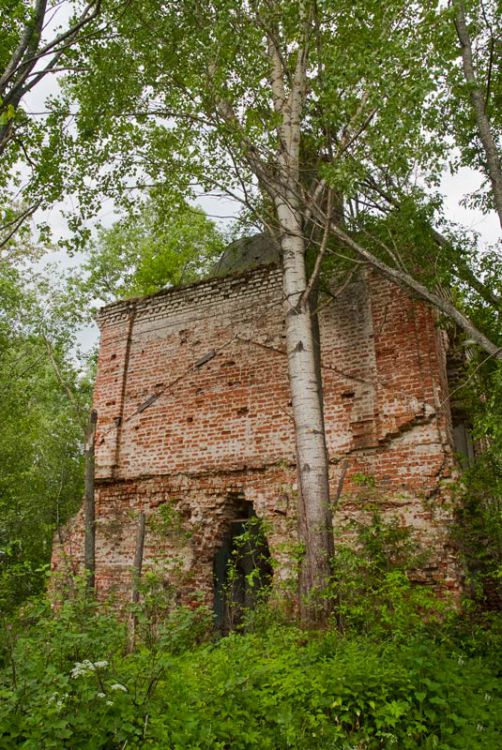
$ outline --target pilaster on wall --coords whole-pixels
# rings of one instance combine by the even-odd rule
[[[425,497],[436,492],[441,481],[450,475],[453,467],[452,444],[448,423],[449,404],[445,367],[445,343],[434,312],[427,304],[412,298],[396,285],[370,272],[365,272],[339,294],[334,290],[335,300],[324,308],[321,315],[321,334],[326,425],[328,449],[335,476],[341,478],[343,469],[345,489],[355,475],[371,477],[383,493],[398,493],[403,497],[419,493]]]
[[[120,304],[106,308],[106,318],[98,316],[101,332],[101,342],[98,360],[98,368],[94,396],[94,406],[98,413],[98,420],[96,440],[96,479],[114,479],[119,460],[120,443],[124,416],[125,397],[130,350],[136,310],[136,300]]]
[[[434,445],[451,460],[451,431],[449,427],[449,400],[445,361],[447,341],[437,326],[437,314],[430,306],[406,294],[401,288],[372,276],[372,305],[375,353],[379,380],[379,439],[382,444],[417,427],[423,426],[421,438],[417,432],[416,443],[430,446],[431,452]]]
[[[366,274],[361,274],[360,278],[349,285],[340,294],[336,294],[331,304],[325,307],[321,317],[322,366],[325,398],[325,419],[329,452],[333,457],[377,445],[377,373],[374,346],[370,291]]]

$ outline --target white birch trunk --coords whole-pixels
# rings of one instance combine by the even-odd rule
[[[461,48],[464,75],[469,87],[469,91],[473,112],[475,116],[479,135],[486,156],[486,172],[491,183],[494,205],[498,215],[499,221],[502,228],[502,166],[495,139],[486,110],[484,95],[476,77],[472,55],[472,44],[466,20],[464,3],[457,3],[455,24]]]
[[[283,258],[283,286],[286,310],[286,331],[289,375],[294,421],[299,484],[298,493],[298,510],[300,535],[305,545],[305,551],[300,573],[301,606],[304,619],[313,623],[323,621],[330,609],[328,599],[321,597],[329,582],[332,556],[334,551],[332,522],[329,495],[328,463],[324,427],[321,390],[317,375],[315,347],[311,314],[308,304],[304,305],[302,300],[307,284],[305,264],[305,246],[302,234],[301,218],[294,206],[294,198],[290,195],[289,200],[277,199],[276,205],[281,231],[281,242]]]
[[[281,120],[278,130],[279,145],[277,181],[268,188],[273,194],[280,231],[283,268],[288,369],[294,421],[298,477],[298,516],[300,539],[304,542],[305,550],[300,572],[300,602],[303,619],[310,624],[320,624],[325,621],[330,609],[330,602],[324,594],[329,584],[331,571],[331,561],[334,549],[329,488],[328,457],[326,448],[321,389],[310,308],[305,293],[307,286],[302,216],[299,207],[301,118],[305,95],[306,77],[306,46],[298,51],[295,71],[288,96],[285,89],[285,73],[277,47],[271,37],[268,50],[272,67],[271,80],[274,107]]]

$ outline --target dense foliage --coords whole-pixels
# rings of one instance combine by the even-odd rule
[[[459,229],[445,226],[443,197],[431,194],[446,167],[473,166],[487,177],[490,171],[470,101],[471,84],[464,81],[455,15],[462,5],[467,21],[471,54],[479,88],[484,91],[486,126],[497,140],[499,82],[496,3],[451,3],[448,8],[434,2],[344,3],[257,2],[243,10],[241,2],[219,0],[209,3],[159,3],[155,0],[130,5],[129,13],[111,3],[103,10],[109,32],[102,38],[83,39],[78,51],[84,70],[69,74],[64,94],[52,106],[64,113],[78,100],[76,127],[60,144],[67,186],[79,199],[84,212],[92,211],[100,194],[112,196],[119,205],[133,206],[137,189],[150,185],[172,202],[203,192],[228,196],[245,207],[248,218],[279,231],[276,194],[287,189],[281,170],[286,149],[281,129],[286,121],[282,105],[293,92],[298,60],[304,57],[306,84],[298,94],[298,175],[288,177],[302,219],[307,248],[317,254],[326,221],[326,185],[343,201],[329,213],[334,236],[327,252],[335,255],[339,266],[344,255],[361,259],[392,275],[397,272],[407,285],[416,280],[428,290],[431,301],[449,315],[458,309],[468,321],[469,335],[486,347],[479,331],[490,340],[487,351],[496,357],[501,334],[490,329],[454,296],[437,294],[437,285],[462,284],[477,301],[479,294],[500,309],[500,297],[480,270]],[[485,185],[475,199],[486,211],[494,204]],[[414,176],[418,170],[428,190],[422,189]],[[151,28],[157,30],[157,44],[151,45]],[[280,77],[283,94],[273,90]]]
[[[501,671],[502,635],[500,618],[460,616],[447,600],[440,601],[429,588],[411,585],[408,574],[422,552],[409,533],[375,515],[370,522],[357,528],[359,546],[338,546],[332,593],[338,609],[329,627],[321,632],[299,629],[280,605],[261,602],[247,612],[238,632],[219,640],[214,633],[212,614],[204,606],[194,609],[174,607],[175,592],[167,590],[151,575],[144,578],[140,603],[131,606],[136,625],[136,645],[131,648],[130,619],[126,610],[119,619],[113,602],[96,604],[81,580],[52,581],[55,609],[43,598],[26,603],[0,632],[0,748],[117,750],[146,747],[177,750],[258,750],[267,749],[412,750],[494,750],[498,745],[498,720],[502,708]]]
[[[90,398],[90,382],[76,358],[74,335],[69,324],[61,318],[54,292],[49,304],[48,290],[42,282],[39,273],[36,280],[20,266],[0,263],[0,418],[2,426],[0,433],[0,608],[4,613],[44,587],[54,534],[60,533],[62,525],[79,507],[83,481],[82,443],[83,425]]]
[[[154,644],[140,643],[134,653],[127,653],[124,623],[83,599],[51,612],[44,603],[25,608],[20,622],[13,624],[3,637],[0,678],[0,747],[5,749],[78,748],[93,750],[149,747],[175,750],[202,749],[262,750],[352,749],[494,750],[499,744],[498,723],[502,707],[502,693],[497,673],[500,668],[500,636],[496,630],[458,633],[452,626],[391,631],[384,640],[353,631],[344,637],[335,628],[322,632],[307,632],[290,625],[263,621],[255,631],[212,642],[203,611],[176,610],[166,621]]]

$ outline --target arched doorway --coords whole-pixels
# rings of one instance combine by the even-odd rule
[[[263,525],[255,513],[251,503],[240,497],[236,507],[237,515],[230,523],[220,546],[215,553],[213,567],[215,626],[223,635],[242,625],[245,613],[254,608],[267,591],[272,578],[272,568],[269,548],[263,530]]]

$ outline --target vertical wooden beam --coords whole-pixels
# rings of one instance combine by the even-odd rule
[[[139,585],[141,576],[144,550],[146,520],[144,511],[141,511],[139,515],[134,563],[133,572],[132,600],[133,605],[139,601]]]
[[[87,578],[87,585],[89,590],[94,590],[95,586],[95,554],[96,542],[95,538],[96,534],[95,525],[95,492],[94,488],[95,480],[95,444],[97,417],[97,410],[91,412],[86,438],[84,454],[85,458],[85,493],[84,500],[85,522],[85,560],[84,565]]]
[[[138,520],[138,526],[136,540],[136,545],[133,569],[132,591],[131,598],[132,607],[129,620],[128,645],[128,651],[131,652],[134,650],[136,638],[137,618],[135,610],[135,606],[139,600],[139,586],[141,578],[144,551],[144,547],[146,528],[146,519],[144,511],[141,511]]]

